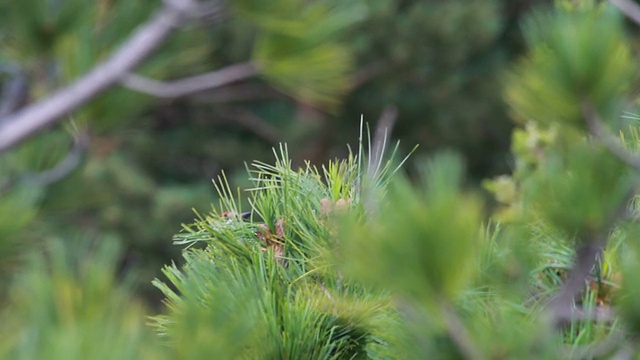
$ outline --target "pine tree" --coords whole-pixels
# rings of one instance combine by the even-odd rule
[[[275,164],[255,160],[249,169],[247,192],[236,191],[223,175],[214,184],[220,202],[207,212],[202,212],[173,239],[182,250],[184,262],[167,265],[154,284],[165,296],[165,309],[145,326],[144,308],[131,296],[131,274],[122,269],[124,281],[116,279],[118,241],[89,242],[82,236],[74,247],[63,241],[49,241],[26,262],[27,266],[9,285],[0,328],[0,352],[7,358],[27,359],[148,358],[350,359],[633,358],[638,352],[639,295],[633,280],[638,270],[637,182],[640,162],[637,152],[640,142],[633,89],[638,77],[623,15],[611,4],[586,1],[559,1],[554,10],[539,10],[524,24],[529,52],[509,73],[505,93],[519,127],[513,133],[514,172],[486,182],[498,205],[492,210],[474,188],[466,186],[464,160],[454,153],[444,152],[416,161],[416,175],[410,179],[400,170],[406,159],[398,156],[400,147],[374,141],[362,127],[357,151],[323,166],[294,164],[285,144],[274,150]],[[342,88],[289,67],[287,52],[275,45],[287,44],[314,58],[316,45],[343,60],[339,45],[322,42],[297,21],[275,23],[265,14],[288,13],[295,2],[237,2],[237,12],[266,31],[256,50],[260,66],[272,68],[264,74],[284,91],[296,92],[291,79],[318,84],[317,91],[297,93],[304,101],[330,104]],[[10,181],[10,194],[2,204],[0,226],[13,234],[31,223],[43,193]],[[16,149],[5,159],[10,166],[24,167],[27,162],[10,161],[21,156],[63,157],[65,152],[41,154],[35,143]],[[304,23],[317,24],[332,18],[330,9],[316,4],[300,15]],[[144,177],[126,170],[113,180],[131,187],[149,187]],[[57,42],[24,42],[25,51],[54,51]],[[53,29],[67,32],[68,13],[61,12]],[[303,46],[295,36],[299,33],[320,42]],[[343,29],[349,21],[338,17],[331,30]],[[42,134],[56,144],[63,131]],[[84,111],[69,132],[81,129]],[[126,168],[126,162],[110,159],[112,166]],[[87,166],[99,178],[102,168]],[[33,165],[46,168],[44,160]]]

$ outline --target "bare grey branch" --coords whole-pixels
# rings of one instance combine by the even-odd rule
[[[74,141],[73,145],[65,157],[54,166],[41,172],[30,172],[14,177],[9,177],[4,183],[0,184],[0,194],[4,193],[15,186],[23,184],[40,187],[46,187],[63,179],[76,169],[79,165],[89,145],[90,139],[88,133],[84,132],[74,134]]]
[[[381,170],[385,150],[398,116],[398,111],[396,105],[389,105],[385,106],[375,127],[372,148],[372,152],[370,155],[368,167],[369,177],[372,179],[378,176]]]
[[[583,107],[583,114],[588,128],[592,135],[598,139],[607,149],[621,160],[637,170],[640,170],[640,156],[637,155],[631,152],[622,145],[606,128],[600,119],[592,105],[586,104]]]
[[[447,301],[441,301],[440,306],[447,331],[451,339],[456,345],[465,359],[476,360],[481,360],[485,358],[479,347],[475,343],[464,324],[456,312]]]
[[[147,78],[133,74],[129,74],[123,77],[121,81],[122,85],[130,89],[150,95],[163,98],[176,98],[207,90],[212,89],[255,76],[257,73],[255,66],[249,62],[229,66],[222,69],[203,74],[168,82],[163,82]]]
[[[585,243],[577,251],[576,258],[576,262],[571,271],[568,279],[556,297],[550,303],[549,308],[553,323],[558,327],[570,321],[574,312],[574,307],[575,297],[586,287],[586,281],[589,277],[593,268],[597,264],[597,259],[603,251],[607,238],[608,231],[605,235],[599,234],[592,236],[588,239],[584,239]]]
[[[615,351],[619,351],[621,348],[629,350],[630,346],[624,342],[627,340],[625,334],[619,330],[602,341],[586,345],[575,345],[560,350],[561,354],[560,358],[565,359],[587,359],[604,358],[615,359],[614,357],[610,357]]]
[[[636,3],[630,0],[609,0],[609,2],[620,10],[630,19],[638,25],[640,25],[640,6]]]
[[[569,277],[557,296],[553,299],[549,305],[550,314],[555,325],[559,326],[570,320],[568,316],[574,314],[574,304],[575,298],[584,288],[592,270],[607,243],[609,233],[620,219],[624,218],[628,204],[636,193],[636,189],[631,187],[616,209],[610,214],[601,228],[583,238],[582,245],[577,251],[575,264],[571,270]],[[583,116],[588,128],[593,136],[597,139],[614,155],[636,169],[640,171],[640,158],[626,149],[612,136],[599,119],[595,109],[591,104],[585,103],[583,107]]]
[[[85,133],[75,135],[73,146],[67,155],[56,165],[52,168],[42,172],[23,176],[21,181],[37,184],[39,186],[47,186],[59,181],[64,178],[77,168],[89,144],[89,136]]]
[[[195,8],[197,3],[192,0],[174,0],[159,11],[146,23],[139,27],[127,41],[114,53],[110,57],[72,84],[4,119],[0,119],[0,152],[4,151],[24,140],[34,133],[57,121],[90,100],[116,83],[148,57],[155,50],[161,45],[177,26],[181,25],[189,15],[185,12]],[[175,7],[179,2],[180,8]]]

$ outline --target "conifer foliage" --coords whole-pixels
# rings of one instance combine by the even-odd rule
[[[177,291],[160,282],[156,283],[166,294],[169,313],[157,318],[157,326],[170,343],[177,344],[192,311],[191,299],[214,319],[226,319],[202,333],[232,327],[223,337],[237,331],[239,341],[229,349],[215,349],[238,357],[291,358],[312,354],[313,358],[567,358],[625,357],[636,352],[637,293],[632,274],[637,267],[636,218],[633,202],[640,168],[634,149],[639,139],[631,116],[623,116],[623,111],[633,111],[632,87],[636,72],[620,14],[611,6],[589,2],[559,2],[555,11],[535,14],[527,24],[530,53],[511,73],[506,94],[519,121],[529,125],[514,134],[515,173],[486,183],[503,205],[486,224],[482,200],[462,189],[463,162],[452,154],[441,154],[426,161],[417,185],[390,171],[371,172],[376,163],[389,170],[391,162],[368,161],[362,150],[345,161],[331,163],[323,173],[310,166],[297,171],[292,169],[283,150],[274,167],[256,162],[249,206],[252,215],[244,221],[240,202],[222,185],[225,215],[216,212],[201,218],[176,239],[188,246],[184,270],[174,266],[164,269]],[[196,322],[206,328],[213,322]]]
[[[156,325],[168,342],[176,345],[176,353],[185,358],[196,358],[209,353],[230,354],[230,358],[263,358],[267,359],[300,358],[328,359],[367,358],[367,354],[385,350],[381,345],[388,342],[385,327],[393,324],[397,316],[387,293],[352,280],[337,271],[331,252],[336,242],[335,218],[345,216],[349,212],[363,210],[359,200],[363,197],[357,184],[364,180],[355,155],[348,160],[331,162],[326,168],[320,169],[310,166],[300,170],[292,169],[285,147],[281,147],[276,164],[254,163],[251,175],[255,185],[250,191],[249,207],[250,213],[245,220],[241,203],[235,199],[224,178],[220,178],[217,187],[222,196],[220,209],[200,218],[176,238],[176,242],[190,247],[184,254],[186,263],[183,269],[171,265],[163,270],[171,285],[157,281],[156,285],[166,294],[169,313],[156,317]],[[381,167],[380,178],[388,175],[390,166]],[[190,339],[203,342],[196,347]]]
[[[640,135],[634,90],[637,71],[622,15],[611,4],[586,1],[558,1],[554,10],[535,13],[526,24],[529,52],[511,71],[504,93],[520,125],[513,135],[514,173],[484,182],[497,204],[493,210],[478,192],[466,186],[464,160],[452,152],[442,152],[425,159],[415,159],[417,176],[409,177],[400,171],[406,160],[384,140],[371,143],[368,131],[362,129],[358,148],[345,159],[329,161],[325,166],[294,166],[285,144],[274,150],[275,164],[256,161],[247,169],[251,187],[243,191],[233,189],[223,174],[213,183],[220,200],[209,212],[200,214],[173,239],[182,248],[183,264],[168,264],[154,283],[164,297],[164,310],[148,319],[130,295],[130,277],[115,278],[117,248],[110,242],[72,248],[53,241],[14,279],[0,326],[0,353],[10,359],[430,359],[634,359],[640,352],[640,292],[635,282],[640,266],[638,195]],[[288,54],[273,46],[273,36],[293,47],[299,46],[298,22],[275,25],[253,10],[276,3],[238,1],[238,9],[269,32],[256,49],[258,63],[271,69],[264,74],[283,89],[291,89],[290,78],[313,83],[317,92],[297,94],[307,101],[329,102],[343,87],[300,72],[290,73]],[[326,52],[342,59],[339,46],[310,44],[300,50],[312,58]],[[319,22],[326,9],[310,8],[300,18]],[[350,21],[339,17],[327,26],[342,28]]]

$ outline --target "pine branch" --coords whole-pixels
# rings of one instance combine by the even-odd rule
[[[596,343],[587,345],[581,345],[575,346],[561,350],[561,359],[585,359],[604,358],[608,355],[610,355],[615,351],[619,349],[625,349],[629,347],[624,345],[625,339],[624,333],[618,332],[617,334],[611,335],[606,339]],[[615,357],[608,357],[611,359],[615,359]]]
[[[585,104],[583,107],[583,114],[588,128],[592,135],[600,141],[610,152],[636,170],[640,170],[640,157],[626,149],[606,128],[598,116],[595,110],[591,104]]]
[[[211,72],[181,79],[169,82],[163,82],[147,78],[134,74],[127,74],[121,81],[122,85],[130,89],[150,95],[163,98],[177,98],[189,95],[195,93],[216,88],[257,75],[257,71],[254,65],[249,62],[233,65]]]
[[[172,0],[165,2],[165,6],[146,23],[139,27],[121,47],[107,59],[85,75],[72,84],[59,90],[50,96],[27,107],[18,112],[0,120],[0,152],[5,151],[49,125],[53,124],[109,88],[118,82],[151,55],[169,36],[173,32],[201,10],[201,6],[194,0]]]
[[[386,105],[383,109],[375,128],[371,151],[369,159],[369,163],[367,169],[369,180],[374,181],[379,176],[382,166],[386,146],[391,136],[391,133],[398,117],[398,111],[396,105]]]
[[[609,0],[610,3],[624,13],[627,17],[640,26],[640,6],[636,3],[630,0]]]
[[[603,252],[608,240],[609,234],[619,220],[624,218],[628,204],[635,195],[637,190],[636,187],[631,187],[620,202],[617,209],[610,214],[607,220],[598,231],[589,235],[582,240],[583,245],[577,250],[576,257],[576,262],[569,274],[569,277],[557,296],[551,302],[548,308],[552,317],[552,322],[558,327],[579,316],[574,306],[575,298],[581,291],[585,289],[586,282],[590,275],[592,270]]]
[[[29,172],[16,178],[10,179],[0,185],[0,195],[10,190],[14,187],[21,184],[34,185],[38,187],[46,187],[63,179],[75,170],[79,166],[82,159],[89,146],[90,140],[89,134],[85,132],[74,134],[74,142],[71,148],[65,156],[55,166],[41,172]]]
[[[637,342],[631,342],[633,343],[626,345],[628,346],[623,346],[610,358],[613,360],[632,360],[637,353],[638,346],[639,347]]]
[[[467,329],[455,311],[446,300],[441,302],[441,310],[447,331],[452,341],[454,342],[465,359],[474,360],[483,360],[485,357],[473,340]]]
[[[72,147],[65,157],[57,164],[52,168],[42,172],[33,174],[28,174],[22,177],[22,181],[41,186],[47,186],[59,181],[64,178],[77,168],[81,161],[83,156],[87,149],[90,141],[89,135],[85,133],[82,133],[74,136],[74,143]]]
[[[607,243],[609,233],[620,219],[624,218],[628,204],[636,193],[636,188],[632,186],[616,208],[609,216],[607,220],[600,229],[582,239],[582,245],[577,251],[576,263],[571,270],[569,277],[558,295],[551,301],[549,308],[554,324],[559,327],[575,316],[574,302],[576,297],[585,287],[585,283],[597,261],[598,257],[602,254]],[[636,169],[640,170],[640,159],[625,148],[608,132],[598,117],[594,108],[591,104],[586,103],[583,107],[583,115],[591,134],[603,144],[612,154]]]
[[[549,308],[554,323],[558,328],[570,321],[574,316],[574,302],[576,297],[585,287],[586,279],[590,276],[592,268],[596,265],[598,257],[603,251],[606,244],[607,236],[602,234],[597,234],[586,239],[584,244],[577,250],[576,257],[576,262],[571,271],[568,279],[558,294],[550,303]]]

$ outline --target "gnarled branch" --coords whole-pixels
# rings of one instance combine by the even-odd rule
[[[53,167],[40,173],[27,174],[21,177],[21,181],[26,182],[40,186],[47,186],[57,182],[63,179],[76,169],[80,163],[85,152],[89,145],[90,139],[88,133],[81,133],[74,136],[74,143],[72,147],[65,157],[57,164]]]
[[[146,23],[139,27],[123,45],[107,59],[85,75],[70,85],[59,90],[50,96],[29,106],[5,118],[0,120],[0,152],[8,149],[49,125],[54,123],[118,82],[140,64],[158,48],[176,28],[183,24],[190,17],[196,16],[201,7],[195,0],[172,0],[166,2],[164,7]]]
[[[163,82],[147,78],[134,74],[129,74],[122,78],[121,83],[127,88],[150,95],[163,98],[176,98],[207,90],[213,89],[222,86],[251,77],[256,75],[257,71],[254,65],[250,62],[246,62],[226,67],[222,69],[203,74],[172,81],[170,82]]]

